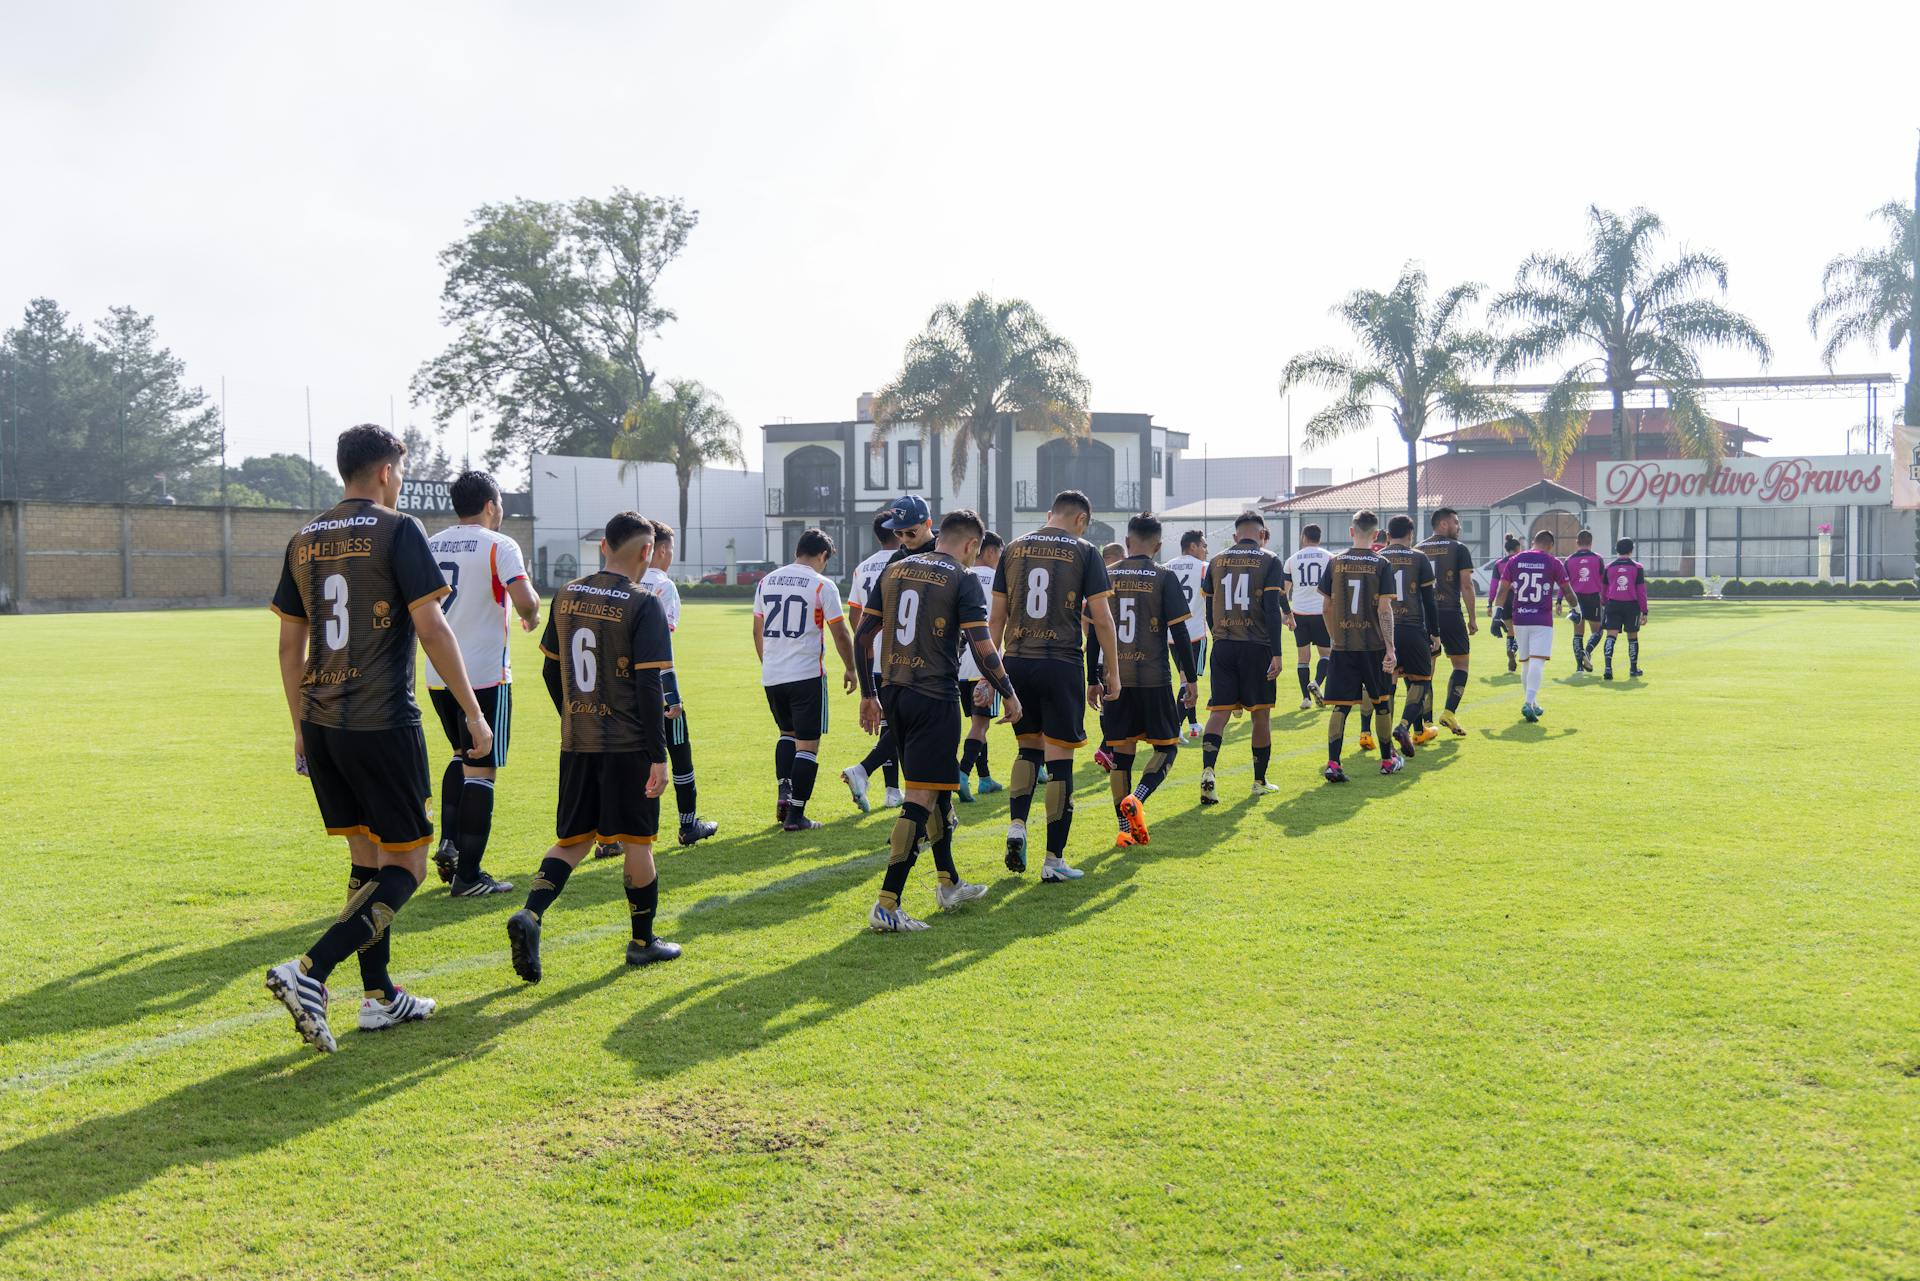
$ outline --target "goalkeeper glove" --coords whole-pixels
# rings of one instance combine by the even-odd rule
[[[1576,603],[1569,611],[1567,616],[1570,623],[1578,624],[1584,621],[1584,615]]]
[[[1506,620],[1506,611],[1504,607],[1497,607],[1493,610],[1491,626],[1491,633],[1496,638],[1503,637],[1507,629]]]

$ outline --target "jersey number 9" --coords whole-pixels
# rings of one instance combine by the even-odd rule
[[[909,589],[902,592],[898,599],[898,611],[900,620],[895,629],[895,639],[900,646],[912,646],[917,630],[917,617],[920,605],[920,593],[914,589]]]

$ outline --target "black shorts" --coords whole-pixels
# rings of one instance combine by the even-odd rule
[[[881,705],[895,740],[903,788],[955,792],[959,786],[958,755],[962,724],[958,697],[935,697],[912,689],[885,685],[880,692]]]
[[[988,684],[988,706],[983,709],[974,703],[976,692],[983,682],[977,679],[960,679],[959,684],[959,700],[963,721],[977,715],[997,717],[1001,714],[1001,700],[998,691]]]
[[[556,816],[556,842],[566,847],[591,839],[604,843],[650,844],[658,831],[659,800],[645,795],[653,761],[643,752],[576,752],[563,750],[560,754],[558,797]]]
[[[1610,600],[1605,603],[1604,612],[1604,628],[1608,631],[1623,631],[1636,636],[1640,627],[1640,612],[1637,602]]]
[[[1430,636],[1423,627],[1396,626],[1394,633],[1397,669],[1400,676],[1410,681],[1431,681],[1433,670]]]
[[[1103,735],[1110,744],[1139,739],[1157,747],[1178,744],[1182,713],[1173,691],[1167,686],[1124,687],[1117,698],[1107,699],[1103,704],[1100,716]]]
[[[766,699],[776,725],[782,735],[805,741],[819,740],[827,730],[828,719],[824,676],[764,687]]]
[[[444,688],[429,689],[430,701],[439,718],[443,731],[455,754],[468,764],[498,769],[506,765],[511,723],[511,683],[504,682],[494,686],[473,690],[480,709],[494,736],[492,754],[483,758],[470,758],[464,754],[473,746],[464,714],[450,691]]]
[[[1297,646],[1304,651],[1313,646],[1329,648],[1331,644],[1330,637],[1325,624],[1323,614],[1295,614],[1295,638]]]
[[[303,722],[301,728],[309,776],[326,831],[332,835],[365,837],[390,854],[421,848],[431,840],[433,830],[427,806],[431,791],[424,736],[418,723],[375,730],[345,730]]]
[[[1324,701],[1334,706],[1353,706],[1386,698],[1392,694],[1392,679],[1383,668],[1384,652],[1369,650],[1336,650],[1331,654]]]
[[[1604,613],[1605,604],[1600,593],[1579,593],[1576,597],[1578,607],[1586,623],[1597,626]]]
[[[1264,646],[1244,641],[1219,640],[1214,648],[1212,677],[1208,710],[1252,710],[1269,709],[1275,704],[1277,693],[1276,681],[1266,675],[1274,655]]]
[[[1057,746],[1076,749],[1087,744],[1084,722],[1087,691],[1084,668],[1078,663],[1063,660],[1007,657],[1005,669],[1021,705],[1021,717],[1014,727],[1016,737],[1039,736]]]
[[[1443,652],[1450,657],[1468,656],[1471,648],[1470,638],[1462,612],[1457,608],[1451,610],[1443,608],[1438,611],[1439,631]]]

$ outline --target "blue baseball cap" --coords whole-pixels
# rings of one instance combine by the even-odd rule
[[[914,494],[906,494],[892,500],[884,510],[885,518],[881,523],[885,529],[900,530],[914,527],[931,520],[930,506],[924,498]]]

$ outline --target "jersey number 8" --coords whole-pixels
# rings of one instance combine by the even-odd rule
[[[1034,568],[1029,573],[1027,578],[1026,611],[1031,618],[1042,619],[1047,613],[1049,578],[1048,570],[1041,568]]]

